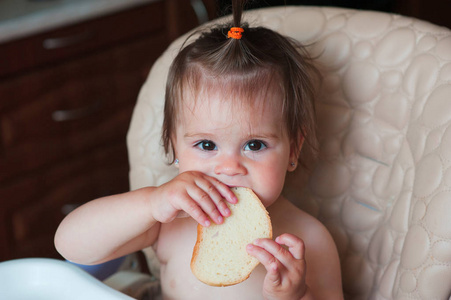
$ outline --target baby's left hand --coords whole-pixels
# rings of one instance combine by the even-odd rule
[[[249,244],[247,248],[248,253],[256,258],[263,264],[267,271],[263,287],[263,294],[265,299],[301,299],[307,293],[308,287],[305,282],[306,268],[306,263],[304,257],[305,248],[302,240],[294,235],[285,233],[279,236],[274,241],[270,239],[258,239],[253,244]],[[282,245],[288,246],[284,248]]]

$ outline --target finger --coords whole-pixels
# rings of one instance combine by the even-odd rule
[[[269,253],[276,259],[281,262],[284,266],[289,267],[293,264],[293,260],[294,258],[290,251],[278,243],[270,239],[258,239],[254,241],[254,244],[258,246],[263,248]]]
[[[248,244],[247,249],[248,253],[258,259],[265,268],[267,272],[266,278],[271,284],[276,286],[280,284],[282,279],[282,272],[280,264],[274,256],[263,248],[253,244]]]
[[[224,219],[212,197],[200,187],[196,186],[197,187],[190,188],[188,191],[189,196],[196,202],[198,207],[206,214],[209,216],[212,221],[218,224],[222,223]]]
[[[254,244],[248,244],[246,249],[249,254],[254,257],[257,258],[258,261],[264,265],[267,270],[268,271],[272,270],[277,269],[277,259],[270,253],[264,248]]]
[[[190,215],[184,211],[179,211],[176,216],[176,218],[186,218],[190,217]]]
[[[279,245],[283,245],[287,246],[289,251],[296,260],[304,259],[305,250],[305,246],[303,240],[294,235],[286,233],[277,237],[275,240]]]
[[[228,187],[223,184],[216,179],[211,177],[207,177],[206,179],[199,179],[196,183],[203,191],[209,195],[211,199],[214,203],[222,216],[229,217],[231,213],[229,208],[225,202],[223,195],[220,191],[225,186],[228,190]]]
[[[184,211],[200,224],[206,227],[210,226],[211,222],[208,216],[207,215],[196,202],[191,197],[185,196],[182,200],[180,204],[180,210]]]
[[[231,191],[230,187],[213,177],[212,177],[207,176],[209,177],[207,177],[211,184],[213,184],[221,196],[221,199],[224,199],[233,204],[237,203],[238,200],[235,194]]]
[[[265,267],[267,271],[267,274],[265,280],[266,281],[270,282],[273,286],[277,286],[281,284],[282,282],[282,274],[278,263],[277,262],[273,262],[267,267]]]

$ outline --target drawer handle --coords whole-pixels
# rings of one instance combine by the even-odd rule
[[[101,109],[101,102],[100,100],[84,107],[68,110],[57,110],[52,113],[52,119],[56,122],[62,122],[76,120],[81,119],[93,114]]]
[[[49,50],[62,48],[75,45],[86,41],[92,38],[92,33],[88,32],[82,32],[77,34],[69,36],[64,37],[52,38],[45,39],[43,42],[43,48]]]

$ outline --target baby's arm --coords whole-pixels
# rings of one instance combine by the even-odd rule
[[[55,236],[55,246],[62,256],[71,261],[83,264],[97,264],[136,251],[152,244],[157,237],[159,226],[154,226],[156,222],[152,215],[149,200],[155,188],[144,188],[136,191],[100,198],[86,203],[69,214],[60,224]]]
[[[339,300],[343,299],[343,295],[341,274],[340,263],[336,245],[332,237],[326,227],[317,220],[315,219],[317,225],[311,227],[308,233],[304,238],[306,255],[307,271],[306,283],[315,299]]]
[[[153,244],[158,238],[160,223],[172,222],[182,210],[206,227],[212,219],[215,223],[222,223],[223,218],[230,214],[223,198],[232,203],[237,201],[235,196],[226,185],[213,178],[198,172],[185,172],[160,187],[148,187],[126,193],[100,198],[89,202],[73,211],[62,221],[55,235],[55,245],[58,251],[68,260],[84,264],[95,264],[104,262],[144,248]]]

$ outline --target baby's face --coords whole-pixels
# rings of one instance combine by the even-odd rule
[[[181,113],[181,119],[177,124],[174,144],[177,158],[179,159],[179,171],[200,171],[219,180],[229,186],[244,186],[253,189],[266,207],[270,205],[280,196],[284,183],[286,172],[290,167],[290,162],[296,161],[297,155],[287,134],[280,110],[275,100],[268,100],[265,105],[250,107],[246,104],[240,105],[238,100],[221,100],[217,95],[197,99],[196,103],[185,99],[185,103]]]

